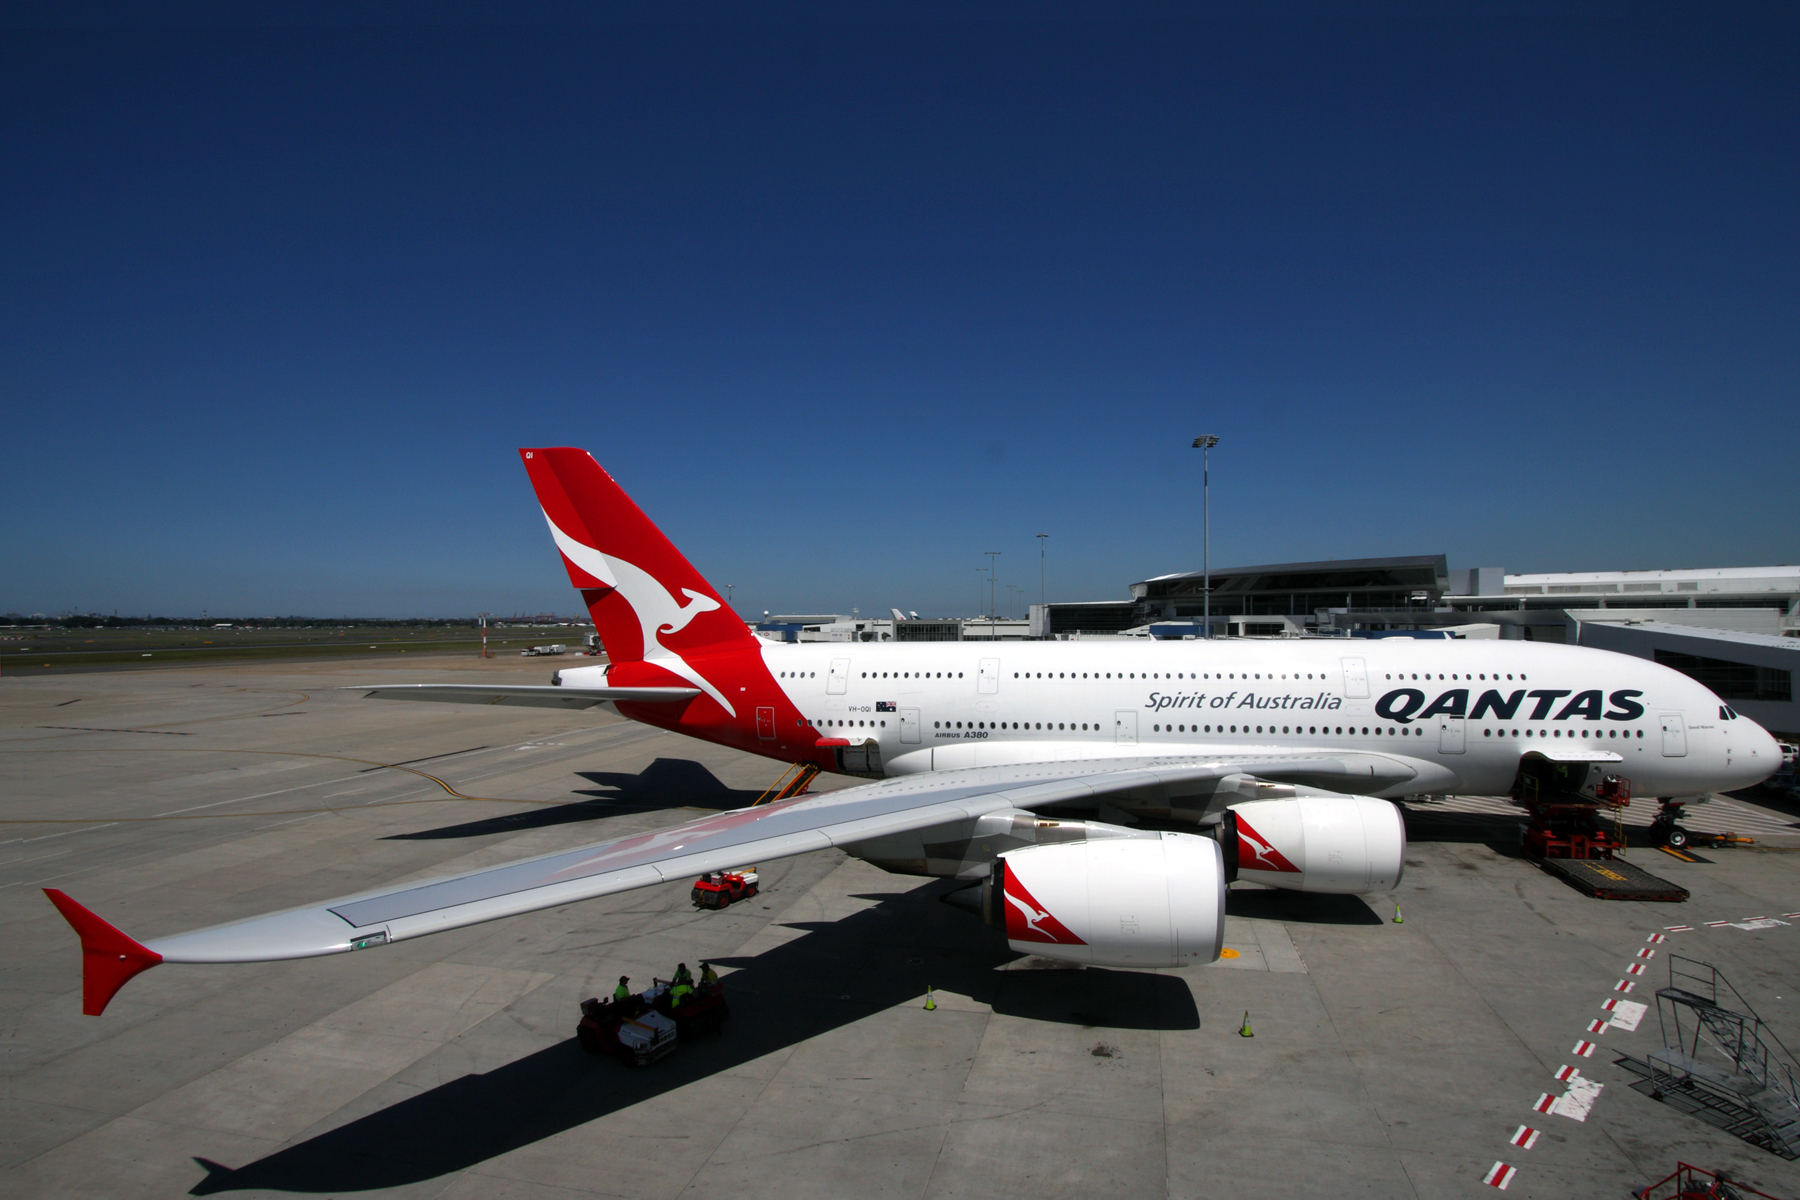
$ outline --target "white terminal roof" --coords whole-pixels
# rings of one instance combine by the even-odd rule
[[[1509,592],[1515,588],[1541,588],[1561,590],[1653,592],[1664,591],[1745,593],[1762,591],[1800,594],[1800,564],[1754,567],[1517,574],[1507,574],[1503,579]]]
[[[1722,642],[1800,655],[1800,638],[1737,631],[1721,630],[1655,621],[1630,621],[1616,627],[1652,634],[1710,642]]]

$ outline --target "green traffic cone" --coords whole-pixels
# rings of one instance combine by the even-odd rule
[[[1239,1033],[1241,1037],[1248,1038],[1255,1036],[1251,1028],[1247,1009],[1244,1014],[1243,1023]]]
[[[1403,923],[1403,917],[1400,906],[1396,903],[1395,910],[1395,914],[1393,918],[1393,923]]]
[[[925,1011],[935,1011],[936,1006],[931,987],[928,985],[926,1000],[924,1006]]]

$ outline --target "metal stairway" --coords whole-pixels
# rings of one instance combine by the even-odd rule
[[[1694,1114],[1787,1158],[1800,1158],[1800,1089],[1795,1058],[1715,966],[1676,955],[1670,955],[1670,985],[1655,993],[1665,1046],[1647,1056],[1650,1095],[1661,1100],[1679,1095],[1702,1108]],[[1721,1004],[1721,993],[1733,1006]]]

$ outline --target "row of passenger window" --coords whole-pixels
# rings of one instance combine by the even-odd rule
[[[1052,722],[1048,723],[934,721],[933,729],[956,729],[1100,732],[1100,723]],[[834,719],[813,719],[814,728],[887,728],[886,720]],[[1423,736],[1426,730],[1422,726],[1361,727],[1360,736]],[[1644,738],[1643,730],[1597,730],[1581,729],[1579,737],[1594,740]],[[1347,727],[1280,726],[1279,734],[1345,736]],[[1161,724],[1154,724],[1151,732],[1215,734],[1213,725],[1169,725],[1166,730]],[[1538,731],[1527,729],[1522,733],[1525,738],[1564,737],[1564,730]],[[1218,725],[1216,734],[1240,734],[1239,725]],[[1265,726],[1242,726],[1242,734],[1265,734]],[[1347,731],[1348,736],[1359,736],[1358,726],[1350,726]],[[1494,738],[1495,731],[1490,728],[1482,730],[1485,737]],[[1277,734],[1277,727],[1266,726],[1267,735]],[[1571,740],[1578,736],[1577,731],[1572,729],[1565,734]],[[1521,730],[1513,729],[1509,735],[1515,739],[1521,736]],[[1507,738],[1508,730],[1500,729],[1497,736]]]
[[[1239,726],[1185,725],[1153,725],[1152,732],[1239,734]],[[1361,727],[1360,736],[1424,736],[1425,727],[1416,726],[1393,726]],[[1317,736],[1347,735],[1345,727],[1281,726],[1278,733]],[[1624,737],[1628,740],[1634,736],[1631,730],[1594,730],[1582,729],[1578,736],[1597,740]],[[1527,729],[1522,736],[1563,738],[1563,730],[1537,731]],[[1245,734],[1263,734],[1266,727],[1244,725],[1241,731]],[[1347,732],[1351,737],[1359,734],[1358,728],[1352,725]],[[1266,732],[1271,735],[1277,733],[1277,727],[1269,725]],[[1495,730],[1484,729],[1484,736],[1495,737]],[[1577,732],[1571,729],[1565,734],[1570,739],[1577,737]],[[1520,738],[1520,731],[1514,728],[1509,736]],[[1637,730],[1634,735],[1640,741],[1644,736],[1642,730]],[[1497,735],[1505,739],[1509,733],[1503,729]]]
[[[1246,680],[1302,680],[1302,673],[1222,672],[1096,672],[1013,672],[1013,679],[1022,679],[1165,680],[1199,681],[1204,680],[1233,681]],[[859,675],[864,679],[964,678],[964,672],[939,671],[909,672],[864,672]],[[1438,673],[1435,678],[1439,681],[1489,681],[1489,673]],[[817,671],[786,671],[777,673],[779,678],[817,678]],[[1431,680],[1434,675],[1400,672],[1397,677],[1403,681]],[[1303,674],[1306,680],[1326,681],[1329,677],[1325,672]],[[1519,672],[1516,679],[1527,682],[1528,675]],[[1499,682],[1503,675],[1492,673],[1492,681]],[[1385,679],[1396,679],[1396,673],[1386,673]],[[1514,674],[1505,673],[1504,680],[1514,680]]]

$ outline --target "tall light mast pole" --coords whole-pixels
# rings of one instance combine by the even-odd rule
[[[1205,636],[1211,639],[1212,631],[1210,620],[1210,571],[1209,554],[1210,544],[1209,493],[1209,450],[1221,440],[1214,435],[1202,435],[1194,439],[1191,447],[1203,450],[1203,579]]]

